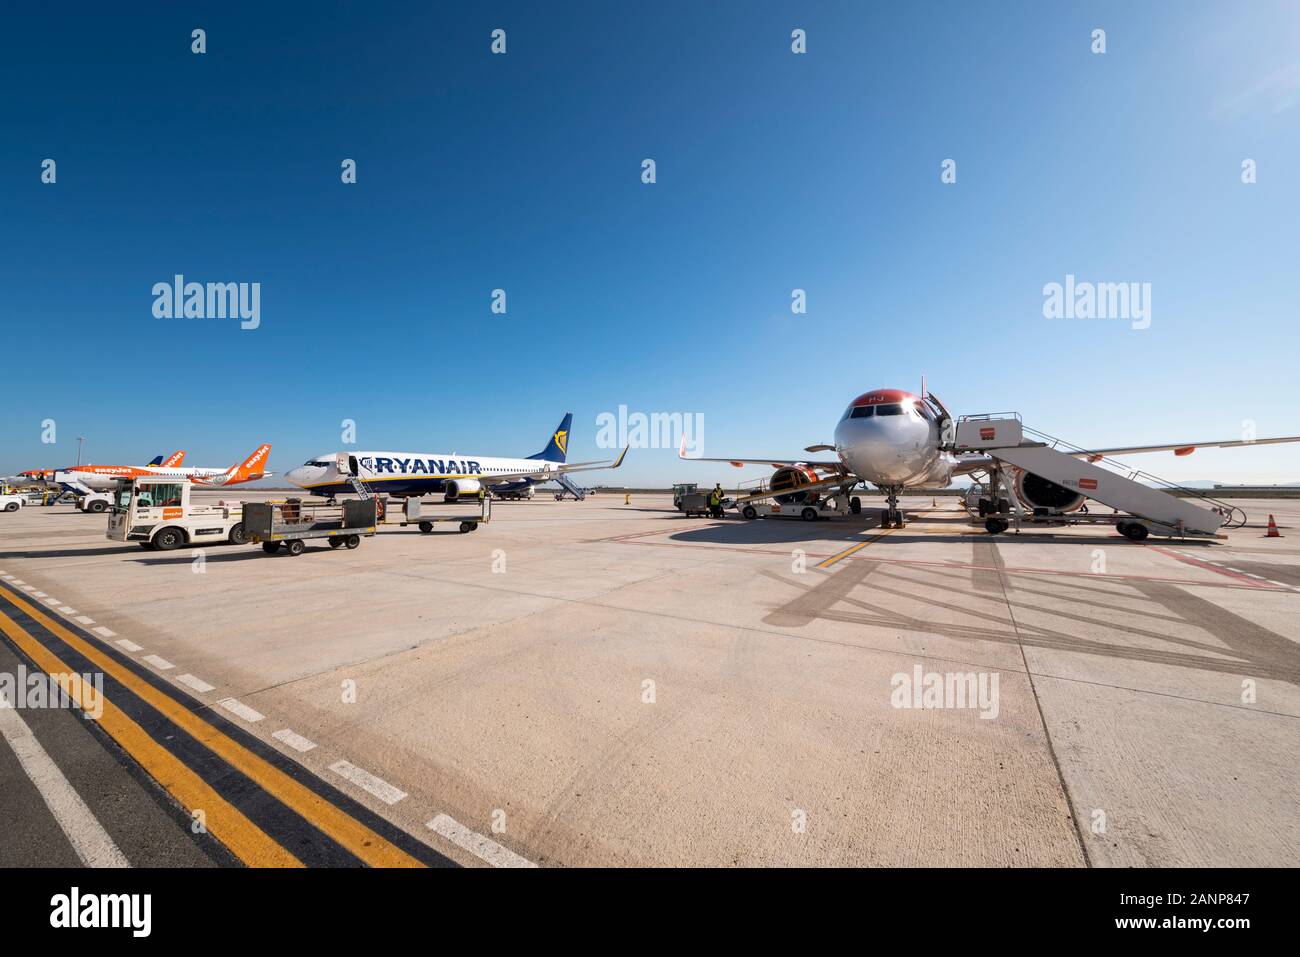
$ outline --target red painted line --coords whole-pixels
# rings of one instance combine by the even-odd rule
[[[1183,563],[1227,577],[1255,588],[1263,588],[1270,590],[1267,585],[1262,584],[1257,580],[1246,575],[1184,555],[1166,550],[1157,546],[1147,546],[1158,553],[1175,559]]]

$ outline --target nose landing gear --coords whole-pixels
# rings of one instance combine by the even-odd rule
[[[887,505],[882,512],[880,528],[905,528],[905,518],[898,506],[898,496],[902,486],[881,486],[886,495]]]

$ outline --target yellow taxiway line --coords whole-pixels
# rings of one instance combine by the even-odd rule
[[[885,537],[895,530],[891,528],[883,531],[869,539],[857,543],[828,558],[817,564],[817,568],[828,568],[873,543]]]

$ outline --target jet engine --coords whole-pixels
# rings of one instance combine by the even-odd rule
[[[1055,512],[1072,512],[1084,505],[1085,497],[1077,491],[1062,486],[1038,475],[1018,469],[1015,474],[1014,483],[1017,496],[1023,504],[1032,508],[1045,508]]]
[[[813,469],[803,466],[784,466],[777,469],[770,480],[769,485],[776,501],[782,505],[799,504],[808,501],[810,495],[814,497],[821,491],[806,492],[797,490],[820,480]]]
[[[476,495],[482,487],[480,481],[476,479],[462,479],[447,480],[444,488],[445,496],[444,500],[448,503],[455,503],[463,495]]]

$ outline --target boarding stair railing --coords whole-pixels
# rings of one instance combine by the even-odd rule
[[[1151,530],[1162,534],[1211,536],[1228,523],[1237,528],[1245,519],[1244,512],[1197,489],[1188,489],[1043,432],[1026,428],[1017,413],[963,416],[957,423],[954,439],[946,446],[954,452],[981,454],[1074,491],[1141,521]]]
[[[1023,432],[1049,447],[1073,456],[1083,456],[1089,463],[1105,465],[1131,481],[1150,486],[1185,499],[1193,499],[1224,517],[1223,528],[1239,528],[1245,525],[1247,516],[1243,509],[1210,495],[1207,490],[1182,486],[1143,470],[1134,468],[1111,457],[1098,454],[1041,431],[1022,425]]]

